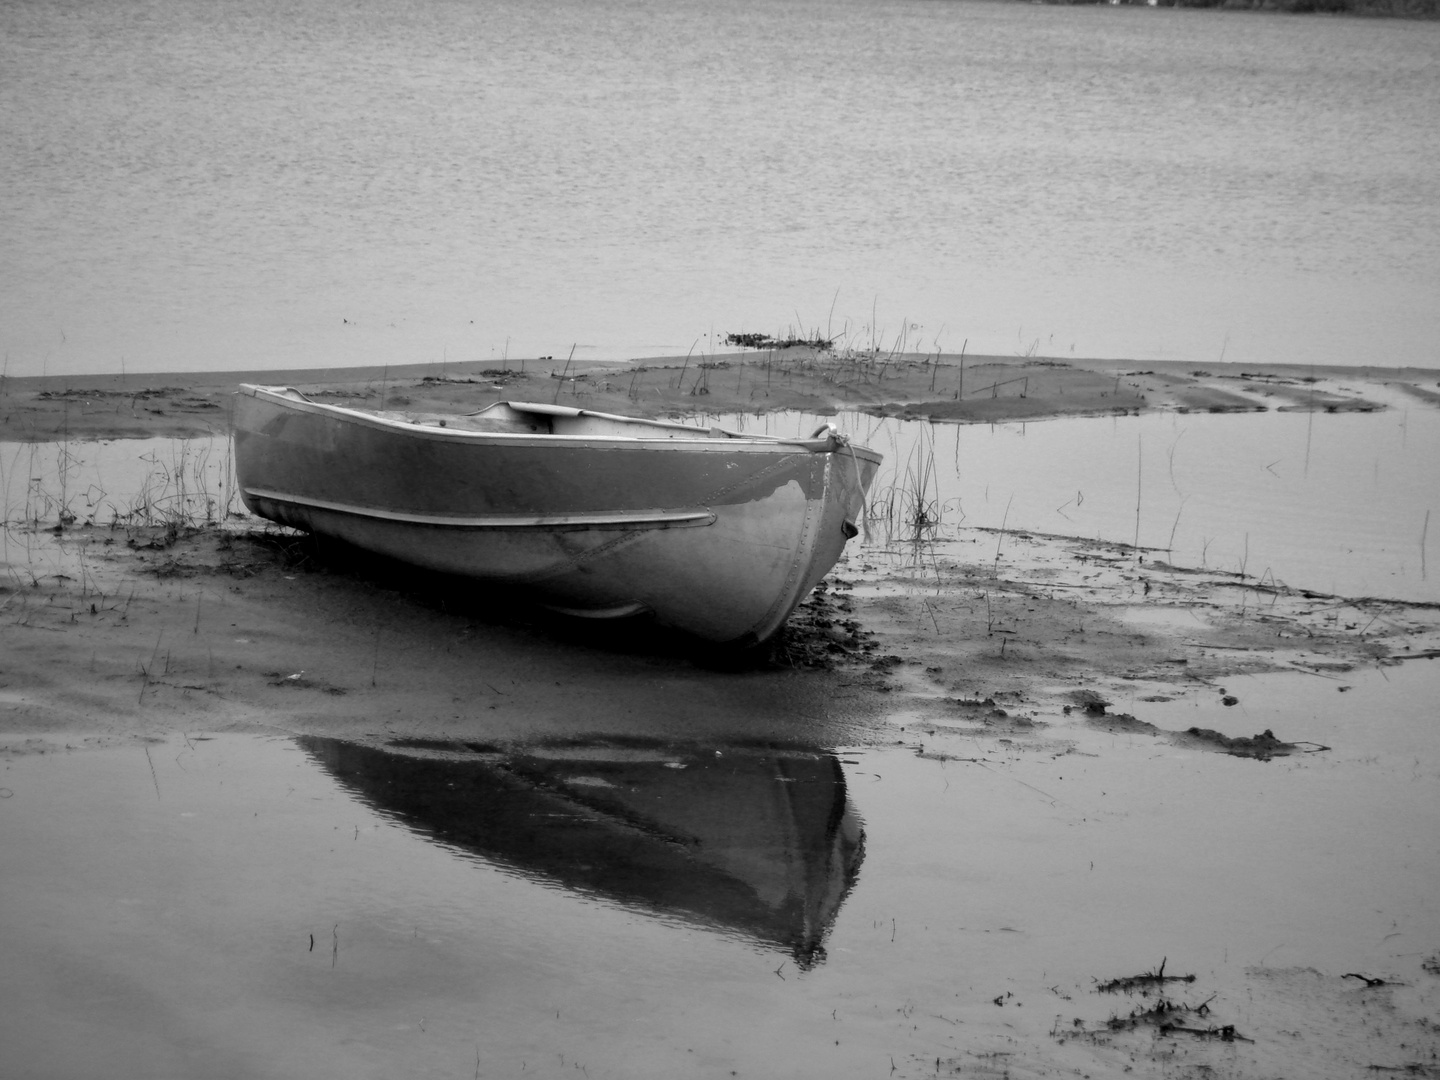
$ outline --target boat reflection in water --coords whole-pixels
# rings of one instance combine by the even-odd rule
[[[823,960],[823,940],[855,878],[864,853],[860,820],[848,802],[843,772],[835,755],[820,750],[730,745],[677,748],[650,742],[549,744],[511,751],[455,742],[400,740],[379,747],[308,736],[298,739],[302,747],[371,806],[434,841],[529,877],[637,909],[743,935],[789,953],[804,968]]]

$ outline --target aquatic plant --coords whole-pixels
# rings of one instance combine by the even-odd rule
[[[58,443],[53,465],[45,460],[44,446],[32,443],[17,453],[8,472],[0,462],[0,484],[6,493],[0,522],[10,528],[47,528],[62,531],[78,524],[97,524],[107,510],[111,528],[127,525],[145,526],[173,522],[187,525],[214,524],[236,515],[236,489],[233,458],[227,441],[225,456],[217,461],[213,445],[181,440],[167,452],[154,450],[138,459],[150,467],[133,493],[123,501],[95,479],[81,487],[76,484],[91,463],[69,443]],[[28,450],[29,459],[24,467],[25,485],[22,492],[11,491],[20,466],[19,454]]]
[[[872,490],[865,514],[866,536],[879,536],[887,547],[897,541],[910,545],[912,556],[918,561],[940,536],[947,506],[941,501],[932,432],[927,430],[925,438],[916,441],[904,462],[897,466],[890,482],[877,484]]]

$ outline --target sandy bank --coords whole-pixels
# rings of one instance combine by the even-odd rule
[[[978,423],[1157,410],[1228,412],[1280,409],[1372,410],[1380,407],[1369,393],[1376,387],[1392,385],[1431,405],[1440,399],[1440,374],[1433,370],[1401,367],[1303,368],[1292,365],[1195,365],[989,356],[925,355],[841,357],[804,348],[617,364],[574,366],[550,359],[509,361],[504,367],[432,364],[385,368],[32,377],[0,381],[0,439],[22,441],[157,436],[189,437],[226,432],[230,393],[239,382],[293,386],[324,401],[365,407],[446,412],[472,412],[498,400],[545,401],[632,415],[794,410],[825,414],[846,410],[909,418]]]

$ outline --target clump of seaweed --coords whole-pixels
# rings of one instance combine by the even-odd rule
[[[824,351],[830,350],[834,344],[834,339],[825,337],[816,330],[807,337],[791,331],[784,337],[775,337],[769,334],[749,332],[737,333],[727,333],[723,341],[728,346],[757,349],[785,349],[803,347]]]
[[[1196,1006],[1173,1002],[1161,995],[1152,1006],[1144,1008],[1138,1007],[1126,1016],[1114,1015],[1106,1021],[1105,1031],[1129,1031],[1144,1027],[1153,1027],[1160,1035],[1185,1034],[1204,1039],[1215,1039],[1226,1042],[1254,1041],[1238,1033],[1234,1024],[1197,1026],[1188,1022],[1186,1018],[1209,1016],[1209,999]]]
[[[1156,970],[1096,984],[1096,992],[1136,994],[1146,998],[1156,991],[1155,1001],[1137,1006],[1126,1014],[1114,1013],[1100,1026],[1090,1026],[1077,1017],[1069,1028],[1055,1027],[1050,1034],[1062,1040],[1072,1035],[1099,1037],[1112,1033],[1151,1028],[1159,1035],[1186,1034],[1199,1039],[1213,1039],[1224,1042],[1253,1041],[1239,1033],[1233,1024],[1200,1023],[1210,1016],[1210,1004],[1215,995],[1196,1005],[1173,1000],[1162,992],[1166,983],[1194,983],[1196,975],[1165,975],[1166,959]]]
[[[1178,982],[1193,983],[1197,977],[1193,974],[1178,976],[1164,974],[1165,967],[1169,957],[1163,959],[1156,971],[1122,978],[1113,979],[1097,985],[1096,991],[1102,993],[1138,993],[1147,994],[1151,989],[1161,987],[1167,982]]]

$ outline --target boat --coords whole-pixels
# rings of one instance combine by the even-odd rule
[[[800,968],[812,968],[825,960],[824,942],[858,876],[866,845],[861,819],[849,800],[842,765],[831,751],[801,746],[671,745],[645,740],[584,740],[524,746],[505,751],[489,745],[411,738],[375,745],[318,736],[299,736],[298,744],[364,804],[441,848],[548,887],[677,923],[733,935],[789,954]]]
[[[572,615],[610,619],[649,613],[656,621],[707,642],[754,648],[769,639],[835,563],[864,516],[865,495],[883,459],[874,451],[854,444],[827,422],[807,438],[779,438],[691,424],[635,418],[551,404],[499,402],[471,414],[412,414],[360,410],[311,400],[292,388],[245,385],[236,394],[232,423],[237,480],[244,505],[258,516],[423,568],[527,591],[543,604]]]

